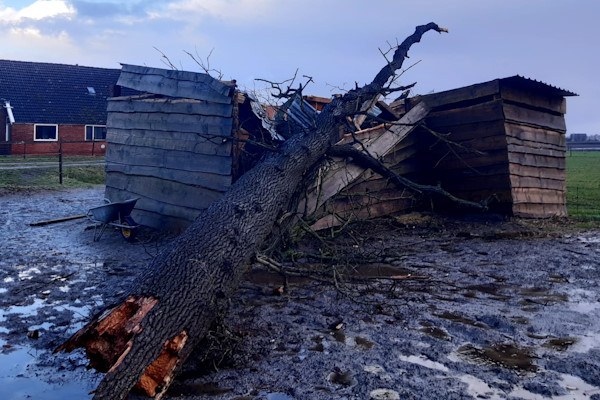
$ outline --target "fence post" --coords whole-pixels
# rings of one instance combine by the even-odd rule
[[[63,185],[63,155],[62,140],[60,140],[59,143],[59,184]]]

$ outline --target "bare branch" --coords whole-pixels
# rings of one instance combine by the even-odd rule
[[[161,54],[161,61],[168,67],[173,70],[178,70],[178,68],[172,63],[167,55],[159,49],[157,47],[153,46],[154,49]]]
[[[211,68],[210,63],[210,58],[214,50],[214,48],[210,50],[209,54],[206,56],[206,60],[204,60],[199,56],[197,48],[195,50],[196,54],[195,55],[189,52],[184,50],[184,51],[192,60],[198,64],[203,71],[208,75],[212,76],[219,80],[223,80],[223,75],[222,71],[214,68]],[[213,76],[213,73],[216,73],[216,76]]]

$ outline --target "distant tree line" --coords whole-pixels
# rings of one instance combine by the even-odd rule
[[[591,141],[596,142],[600,142],[600,134],[588,135],[590,134],[582,133],[574,133],[567,136],[567,141],[572,142],[586,142]]]

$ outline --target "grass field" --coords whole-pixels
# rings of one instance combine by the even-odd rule
[[[58,157],[29,157],[26,159],[19,157],[0,157],[0,158],[0,187],[11,189],[33,188],[42,189],[75,188],[73,187],[89,187],[100,184],[104,184],[105,178],[104,165],[82,166],[63,166],[63,185],[59,183]],[[75,162],[98,161],[102,162],[104,157],[76,157],[64,157],[64,163]],[[21,165],[26,166],[38,166],[51,165],[47,168],[7,169],[1,169],[6,166],[13,167]]]
[[[567,204],[569,215],[578,219],[593,220],[600,220],[600,152],[591,151],[587,152],[572,151],[567,153]]]

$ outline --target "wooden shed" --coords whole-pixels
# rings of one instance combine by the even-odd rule
[[[186,228],[202,210],[221,196],[241,173],[239,149],[233,137],[245,135],[238,118],[241,105],[248,99],[236,92],[234,82],[222,82],[204,74],[127,65],[123,65],[118,85],[146,93],[142,95],[111,98],[108,105],[106,169],[106,197],[112,201],[121,201],[131,198],[139,198],[133,216],[136,221],[147,226],[178,231]]]
[[[575,93],[519,76],[514,76],[433,94],[407,99],[391,106],[399,114],[404,114],[409,125],[423,119],[425,126],[413,130],[391,125],[381,125],[358,132],[355,136],[362,137],[367,145],[392,131],[404,131],[391,148],[379,154],[385,165],[400,175],[422,184],[439,186],[457,197],[477,202],[488,201],[491,211],[510,216],[540,218],[566,215],[566,126],[564,118],[566,111],[566,97]],[[332,167],[327,167],[319,182],[325,182],[336,174],[344,179],[337,194],[327,201],[315,202],[315,198],[331,198],[321,194],[327,192],[321,183],[314,185],[305,204],[316,204],[303,214],[316,216],[316,229],[343,224],[349,218],[368,218],[406,210],[431,207],[432,203],[419,204],[414,193],[399,190],[385,179],[369,170],[357,173],[352,166],[340,165],[339,161]],[[449,210],[450,204],[437,202],[433,206],[438,210]]]
[[[422,128],[416,130],[418,152],[402,164],[409,170],[411,162],[418,166],[411,176],[423,183],[438,184],[456,196],[467,200],[482,201],[489,199],[492,210],[508,215],[537,218],[542,217],[566,216],[566,126],[564,116],[566,112],[566,97],[577,94],[541,82],[519,76],[513,76],[452,90],[409,99],[404,106],[409,109],[419,102],[425,102],[431,109],[425,120],[426,126],[440,135],[436,136]]]

